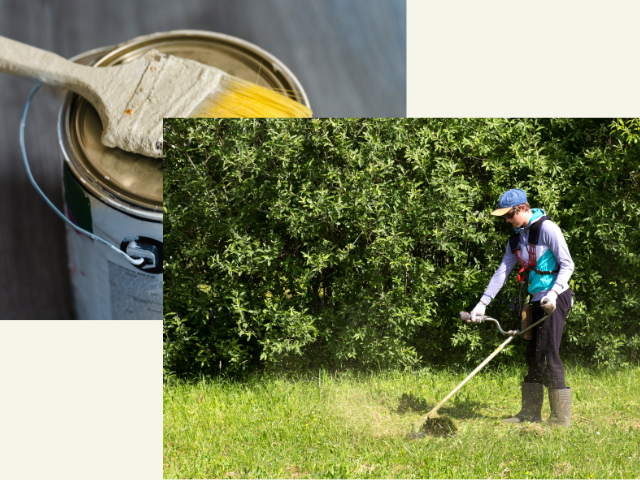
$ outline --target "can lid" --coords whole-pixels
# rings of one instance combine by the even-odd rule
[[[75,94],[67,103],[66,126],[68,143],[74,154],[66,157],[74,174],[83,180],[83,184],[99,197],[121,209],[123,203],[161,212],[163,197],[163,172],[161,159],[156,159],[104,146],[101,141],[102,125],[98,114],[88,102]],[[293,99],[308,106],[308,99],[297,79],[278,59],[253,44],[231,36],[209,32],[186,30],[180,30],[138,37],[117,46],[95,62],[94,66],[108,66],[131,62],[152,48],[164,53],[194,60],[220,69],[232,75],[284,93]]]
[[[82,151],[81,156],[88,161],[83,166],[88,169],[99,182],[109,186],[117,196],[132,203],[144,206],[161,205],[163,200],[163,170],[162,159],[156,159],[114,148],[107,147],[101,143],[102,125],[101,120],[95,109],[82,98],[73,117],[73,127],[76,131],[77,147]]]

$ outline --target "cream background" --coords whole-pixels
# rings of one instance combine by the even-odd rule
[[[507,0],[407,0],[407,96],[408,100],[407,115],[411,117],[525,117],[632,117],[640,115],[638,20],[640,16],[640,2],[628,0],[597,1],[591,0],[542,0],[534,2]]]

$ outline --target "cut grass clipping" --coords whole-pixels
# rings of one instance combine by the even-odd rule
[[[437,416],[439,417],[427,419],[423,425],[420,432],[414,435],[417,438],[421,438],[427,435],[438,436],[454,436],[458,429],[456,423],[450,418],[446,416]]]
[[[447,416],[439,416],[435,411],[424,423],[418,433],[410,433],[408,437],[417,438],[423,438],[428,435],[435,436],[453,436],[458,430],[456,423],[452,419]],[[427,403],[422,399],[418,398],[412,394],[403,393],[399,400],[398,408],[397,412],[401,414],[405,413],[410,410],[417,412],[429,410]]]

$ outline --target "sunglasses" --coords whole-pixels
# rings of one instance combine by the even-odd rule
[[[512,210],[504,215],[503,216],[504,218],[509,219],[513,218],[513,217],[517,212],[518,214],[518,208],[516,207],[515,206]]]

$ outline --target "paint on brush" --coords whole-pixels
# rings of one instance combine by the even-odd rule
[[[161,160],[107,147],[101,141],[102,125],[97,112],[87,101],[75,94],[69,93],[59,112],[58,133],[63,163],[64,214],[76,225],[107,240],[132,256],[146,259],[142,265],[133,265],[112,249],[67,226],[67,243],[72,286],[77,317],[81,319],[162,319],[163,259],[163,172]],[[281,93],[306,106],[310,104],[300,83],[282,62],[258,47],[242,40],[225,35],[198,31],[174,31],[140,37],[114,47],[107,47],[82,54],[71,60],[88,65],[105,66],[129,62],[152,50],[197,61],[220,69],[232,75]]]
[[[300,82],[285,64],[270,53],[251,43],[232,36],[211,32],[191,30],[177,30],[138,37],[117,46],[95,65],[103,66],[123,64],[137,59],[154,50],[161,54],[173,56],[195,61],[221,70],[229,75],[245,81],[252,85],[257,85],[284,95],[305,107],[310,108],[309,100]],[[251,116],[251,112],[234,115],[226,112],[224,116]],[[269,105],[263,105],[257,108],[262,117],[266,116],[262,110]],[[177,64],[176,76],[180,76],[179,62],[172,62]],[[195,97],[202,97],[202,92],[193,92]],[[205,87],[208,93],[211,87]],[[278,116],[285,116],[279,112]],[[142,97],[147,97],[146,92]],[[263,99],[263,103],[269,100]]]

